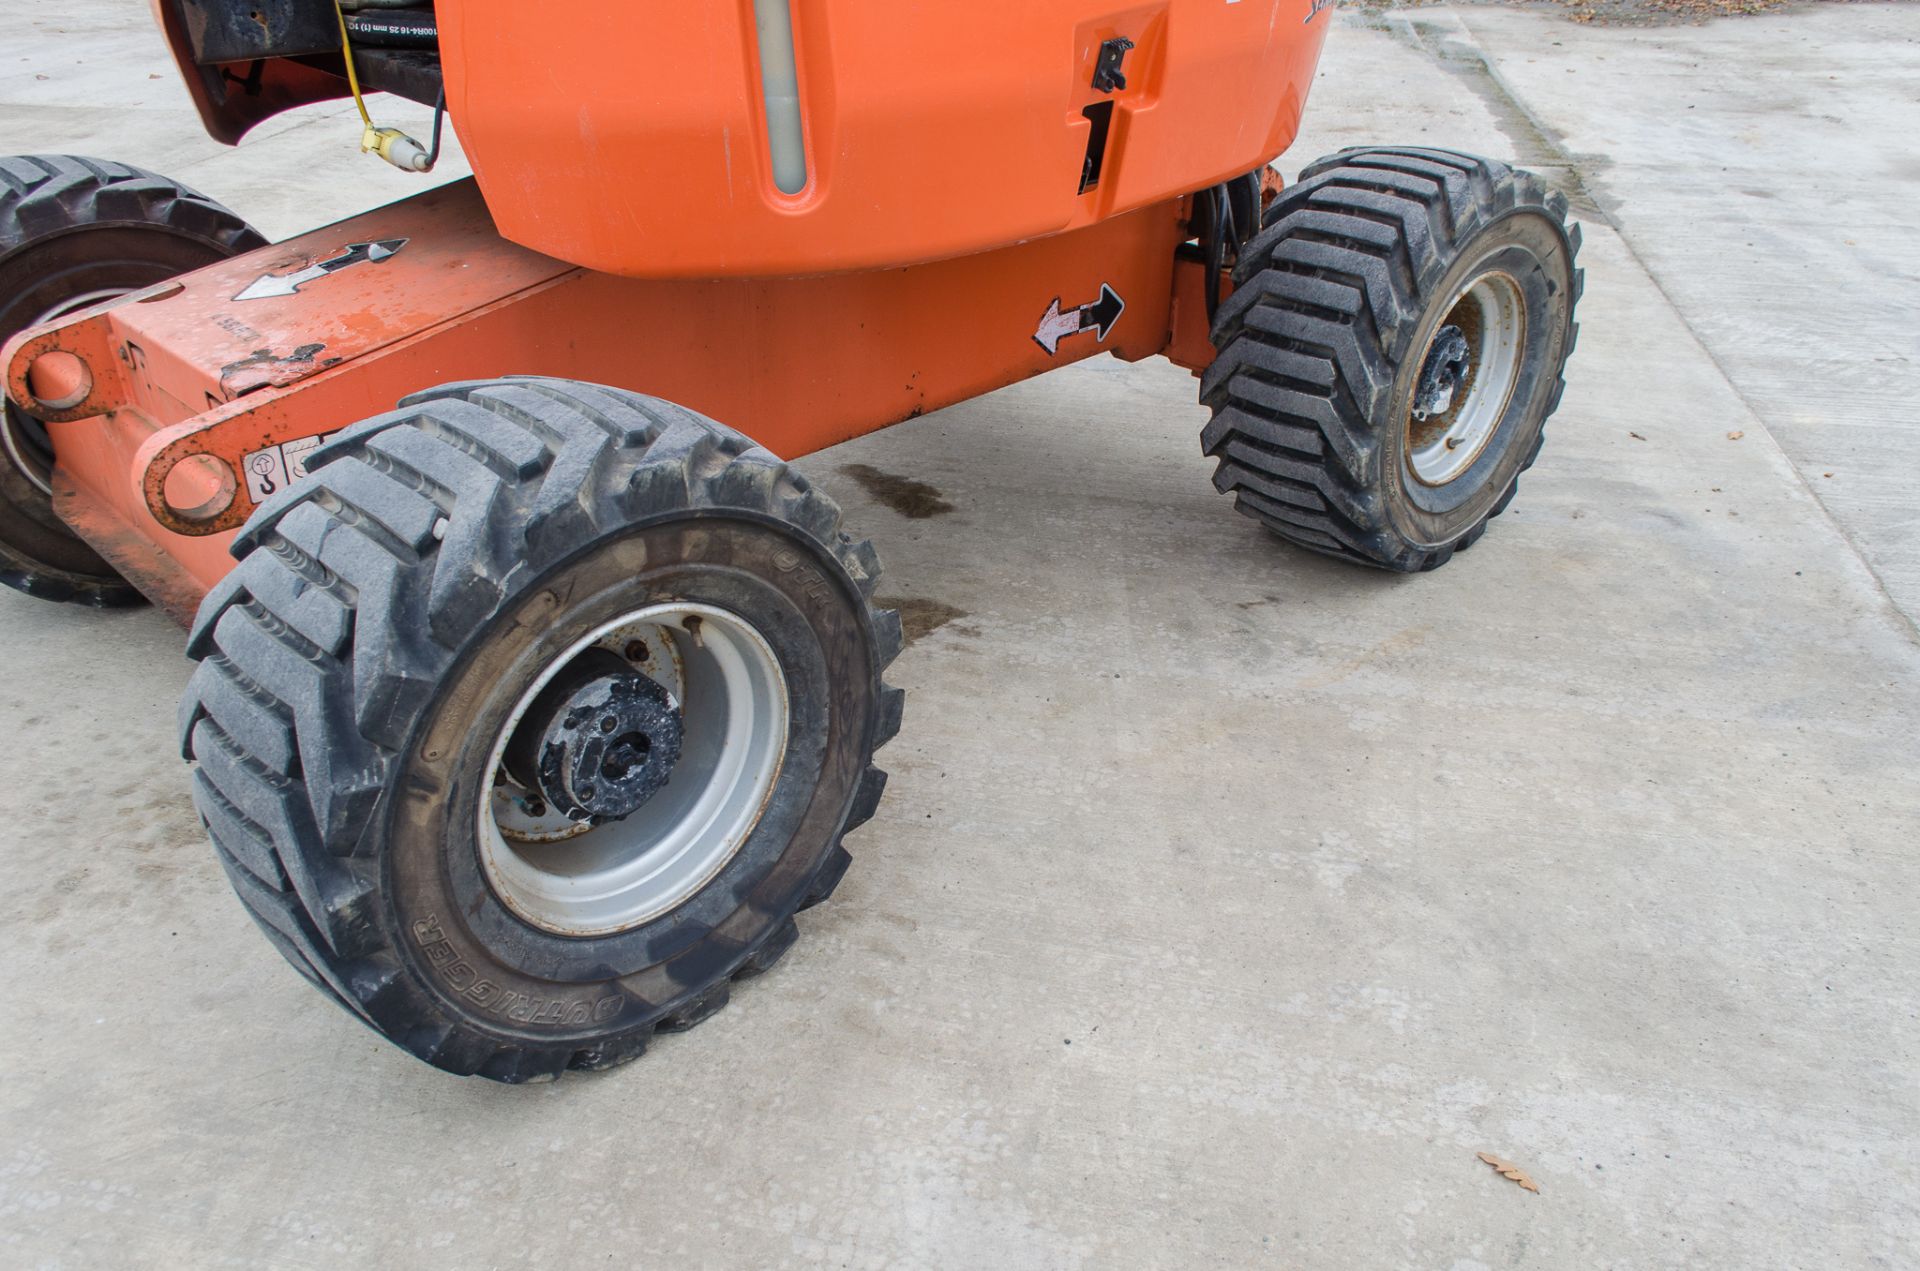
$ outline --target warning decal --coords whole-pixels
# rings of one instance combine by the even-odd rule
[[[241,463],[250,499],[257,504],[307,475],[307,461],[311,453],[334,434],[328,433],[298,438],[246,454]]]

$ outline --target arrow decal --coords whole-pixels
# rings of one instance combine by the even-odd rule
[[[408,238],[393,239],[349,244],[342,253],[288,274],[264,274],[233,297],[235,302],[293,295],[304,285],[363,262],[381,262],[391,257],[407,244]]]
[[[1094,330],[1097,342],[1103,342],[1125,307],[1124,301],[1109,285],[1103,282],[1098,300],[1062,311],[1059,296],[1054,298],[1041,318],[1032,338],[1051,356],[1055,355],[1061,339],[1083,331]]]

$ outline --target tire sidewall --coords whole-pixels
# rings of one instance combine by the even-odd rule
[[[71,225],[38,235],[0,253],[0,331],[9,337],[26,326],[31,318],[72,295],[105,286],[146,287],[231,257],[233,247],[171,225],[133,221],[97,221]],[[134,276],[122,277],[131,268]]]
[[[1488,517],[1532,457],[1553,398],[1570,331],[1572,302],[1571,246],[1561,225],[1540,207],[1522,206],[1507,212],[1476,231],[1455,254],[1452,263],[1425,292],[1438,300],[1425,308],[1404,347],[1387,401],[1382,454],[1385,500],[1392,525],[1411,545],[1428,550],[1450,545]],[[1469,283],[1491,269],[1509,274],[1519,287],[1527,327],[1516,380],[1499,421],[1474,462],[1456,478],[1440,486],[1426,486],[1413,476],[1407,458],[1407,420],[1426,349]]]
[[[793,913],[837,837],[865,766],[877,684],[862,600],[824,553],[771,524],[732,514],[713,517],[676,517],[599,541],[567,561],[533,571],[457,656],[409,744],[375,823],[383,826],[386,916],[394,949],[440,1008],[470,1027],[518,1041],[563,1046],[650,1027],[677,1004],[722,980]],[[566,937],[532,926],[507,907],[488,884],[479,857],[478,818],[492,746],[516,702],[544,666],[588,632],[625,612],[670,600],[714,604],[751,623],[773,650],[787,682],[790,713],[786,749],[775,785],[755,826],[720,870],[680,906],[629,931],[598,937]]]

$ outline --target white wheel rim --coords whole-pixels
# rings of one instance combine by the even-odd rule
[[[1474,276],[1450,299],[1447,313],[1422,351],[1418,365],[1424,368],[1438,333],[1449,325],[1459,327],[1468,339],[1469,366],[1449,409],[1420,420],[1408,414],[1406,461],[1412,475],[1423,484],[1439,487],[1456,479],[1472,467],[1498,429],[1518,381],[1526,334],[1524,297],[1515,279],[1496,269]]]
[[[758,631],[736,614],[710,605],[676,602],[636,609],[601,626],[552,659],[521,696],[493,743],[486,770],[490,777],[477,814],[480,854],[488,881],[505,906],[535,926],[567,936],[605,935],[638,927],[686,902],[727,865],[756,826],[780,771],[788,734],[789,696],[778,658]],[[644,645],[644,660],[633,664],[666,688],[683,721],[681,754],[665,786],[629,817],[595,826],[575,825],[554,814],[528,815],[526,794],[502,774],[502,760],[508,740],[542,688],[571,660],[594,645],[623,653]]]

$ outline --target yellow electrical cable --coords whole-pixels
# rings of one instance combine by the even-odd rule
[[[361,151],[374,153],[391,165],[404,171],[424,172],[432,169],[434,157],[403,131],[397,128],[376,126],[371,118],[359,83],[343,8],[338,0],[334,4],[342,45],[342,52],[346,75],[355,104],[363,124]]]
[[[348,82],[355,103],[367,132],[376,131],[367,109],[358,81],[343,8],[336,0],[335,8],[342,44],[342,50]]]

